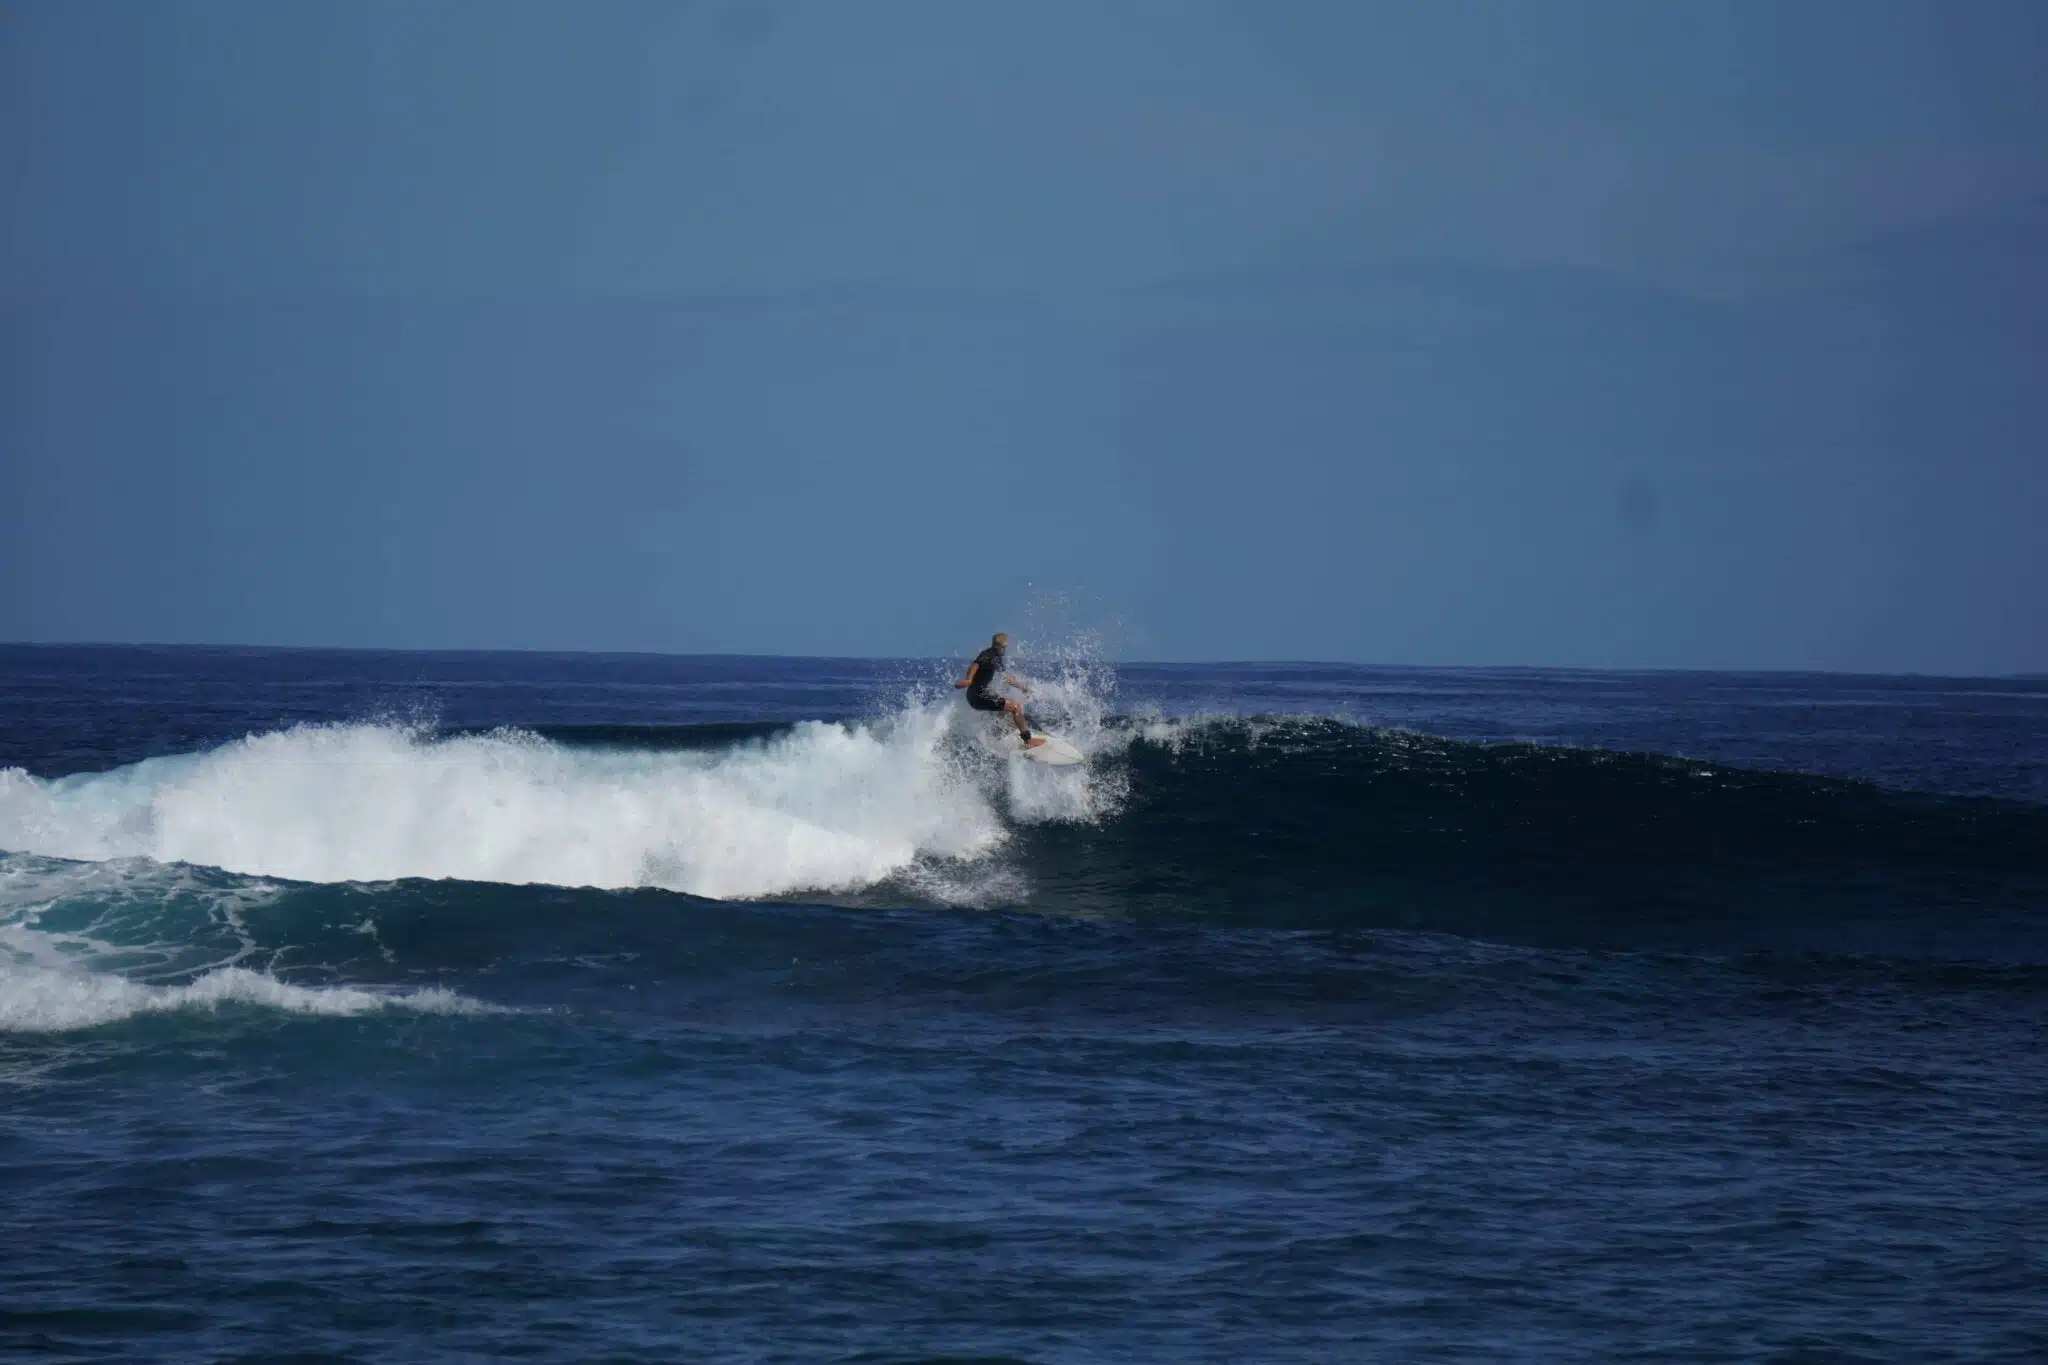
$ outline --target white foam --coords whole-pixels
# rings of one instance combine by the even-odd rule
[[[867,724],[805,723],[770,741],[688,752],[563,747],[522,731],[449,737],[400,723],[305,726],[248,737],[204,752],[153,759],[110,772],[41,780],[15,768],[0,773],[0,1033],[87,1029],[143,1015],[244,1006],[303,1015],[348,1016],[383,1010],[472,1013],[492,1008],[443,989],[403,991],[294,984],[257,969],[280,950],[259,948],[243,917],[289,889],[264,877],[326,883],[431,878],[618,888],[653,885],[723,899],[859,890],[893,879],[954,905],[1025,900],[1030,888],[999,858],[1013,822],[1102,819],[1122,801],[1122,777],[1101,764],[1063,772],[1022,760],[1011,734],[961,705],[951,686],[936,684],[888,718]],[[1073,664],[1038,682],[1032,712],[1096,759],[1112,754],[1133,737],[1104,722],[1102,679]]]
[[[1007,834],[991,803],[989,774],[943,742],[962,712],[933,702],[870,726],[806,723],[777,738],[709,753],[571,749],[519,732],[445,738],[390,723],[310,726],[248,737],[207,752],[150,760],[111,772],[44,780],[15,769],[0,771],[0,849],[88,861],[138,857],[314,882],[381,881],[412,877],[623,888],[652,885],[718,898],[762,897],[800,890],[854,890],[907,870],[921,859],[973,860],[1000,846]]]
[[[82,972],[32,965],[0,965],[0,1032],[58,1032],[96,1027],[141,1015],[248,1005],[299,1015],[348,1016],[388,1009],[440,1014],[497,1013],[494,1008],[439,987],[403,992],[378,992],[343,986],[303,987],[239,967],[218,968],[182,985],[154,985],[103,972]]]

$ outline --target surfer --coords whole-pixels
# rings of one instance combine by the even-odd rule
[[[963,679],[956,681],[955,687],[966,689],[968,704],[976,710],[1007,713],[1015,724],[1025,747],[1036,748],[1046,743],[1044,737],[1033,735],[1020,703],[994,694],[990,690],[999,677],[1028,695],[1031,689],[1019,679],[1003,671],[1009,636],[1000,632],[993,636],[991,645],[976,657]]]

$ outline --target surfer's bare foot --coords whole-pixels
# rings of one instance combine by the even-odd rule
[[[1024,747],[1031,748],[1040,747],[1046,743],[1046,739],[1042,736],[1032,736],[1023,741]]]

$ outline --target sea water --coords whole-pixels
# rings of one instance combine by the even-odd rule
[[[1299,665],[1139,667],[1015,657],[1039,675],[1032,716],[1091,755],[1076,771],[1018,761],[1013,736],[959,704],[948,662],[7,647],[0,654],[0,1352],[32,1359],[1325,1361],[1334,1359],[2043,1360],[2048,1338],[2048,682],[2017,680],[1381,669]]]

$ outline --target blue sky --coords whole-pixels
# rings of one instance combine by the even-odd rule
[[[1133,657],[1981,671],[2048,670],[2048,263],[2048,9],[2026,4],[1250,4],[110,3],[0,3],[0,638],[865,654],[954,653],[998,626],[1078,620]]]

